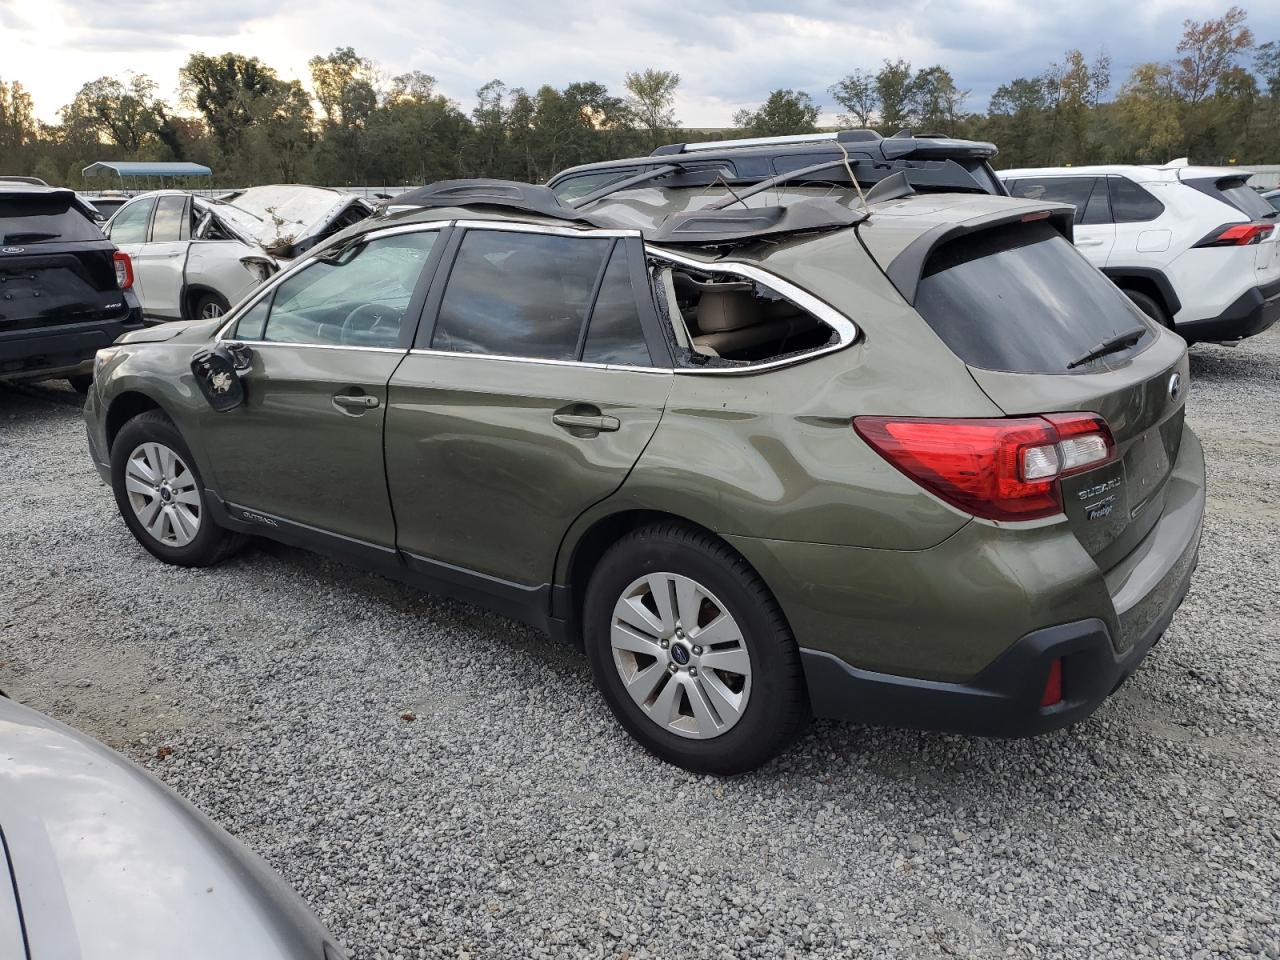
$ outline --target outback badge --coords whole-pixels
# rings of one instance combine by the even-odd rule
[[[218,343],[209,349],[200,351],[193,356],[190,366],[195,380],[206,400],[215,411],[224,412],[234,409],[244,402],[244,387],[238,375],[236,359],[226,344]]]

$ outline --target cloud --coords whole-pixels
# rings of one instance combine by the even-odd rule
[[[941,62],[971,94],[969,108],[982,110],[995,87],[1016,77],[1036,75],[1074,46],[1091,58],[1103,46],[1111,56],[1117,85],[1135,63],[1172,57],[1184,19],[1220,16],[1223,0],[1150,0],[1117,16],[1114,1],[1076,0],[1069,9],[1032,0],[817,0],[628,0],[550,5],[493,0],[381,0],[375,5],[353,5],[347,0],[224,0],[215,4],[202,0],[0,0],[6,54],[0,72],[31,89],[41,115],[50,118],[84,81],[109,73],[146,72],[169,94],[177,84],[177,70],[191,52],[235,51],[260,57],[289,78],[306,79],[308,57],[346,45],[379,62],[387,76],[418,68],[437,77],[441,90],[470,110],[476,88],[494,77],[527,88],[594,78],[619,91],[626,71],[652,66],[678,71],[683,79],[679,98],[680,118],[689,126],[723,126],[738,108],[758,104],[776,87],[804,89],[831,111],[827,87],[855,68],[876,69],[884,59],[905,58],[917,67]],[[1280,10],[1269,4],[1250,11],[1250,24],[1261,41],[1280,37]]]

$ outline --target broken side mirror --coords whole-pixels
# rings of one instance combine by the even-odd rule
[[[239,375],[250,368],[252,353],[245,344],[221,342],[194,355],[190,365],[194,378],[206,400],[215,411],[225,412],[241,406],[245,398],[245,389]]]

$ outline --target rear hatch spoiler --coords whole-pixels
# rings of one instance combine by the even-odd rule
[[[908,303],[914,304],[920,280],[931,255],[941,245],[966,235],[1015,224],[1045,221],[1072,241],[1075,207],[1067,204],[1050,204],[1031,202],[1010,207],[1006,201],[999,210],[977,215],[964,220],[940,223],[922,230],[901,231],[893,230],[886,237],[871,238],[866,230],[860,230],[860,235],[869,252]],[[878,227],[885,222],[885,218],[876,219],[874,207],[869,221]]]

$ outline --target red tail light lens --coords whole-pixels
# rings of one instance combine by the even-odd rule
[[[1023,418],[964,419],[856,417],[852,423],[858,434],[892,465],[942,499],[971,514],[991,520],[1028,520],[1052,516],[1064,510],[1058,480],[1063,476],[1103,464],[1114,456],[1114,440],[1104,420],[1096,415],[1072,413]]]
[[[113,255],[113,260],[117,285],[120,290],[130,289],[134,281],[134,274],[131,259],[128,254],[117,250]]]
[[[1276,225],[1272,223],[1255,223],[1232,224],[1219,228],[1197,243],[1196,247],[1246,246],[1259,243],[1274,231]]]

